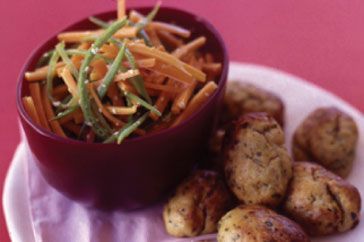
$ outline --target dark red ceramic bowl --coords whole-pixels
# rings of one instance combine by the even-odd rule
[[[28,94],[28,87],[24,82],[24,73],[28,70],[33,70],[37,61],[42,54],[53,47],[57,43],[56,34],[33,52],[20,73],[17,90],[17,108],[24,131],[37,166],[49,184],[68,197],[94,207],[108,208],[134,209],[148,205],[162,198],[184,177],[188,174],[204,153],[209,136],[213,128],[215,117],[222,102],[228,70],[228,56],[222,38],[211,24],[195,15],[181,10],[170,8],[161,8],[158,14],[157,19],[167,22],[173,22],[191,30],[193,34],[192,38],[203,35],[207,37],[207,44],[205,50],[211,52],[217,60],[223,64],[222,72],[218,80],[218,89],[200,109],[187,120],[176,127],[142,137],[128,139],[120,145],[114,144],[89,144],[75,140],[63,138],[47,131],[33,123],[22,106],[21,97]],[[65,29],[66,30],[76,30],[89,29],[93,27],[86,18]],[[97,17],[106,20],[115,19],[115,11],[98,14]],[[138,8],[137,10],[143,13],[149,12],[152,8]]]

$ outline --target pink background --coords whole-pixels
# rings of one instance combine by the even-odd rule
[[[278,68],[302,77],[338,95],[362,111],[364,110],[363,90],[364,86],[364,1],[358,0],[309,0],[301,1],[281,0],[277,1],[267,0],[257,0],[253,1],[243,0],[165,0],[164,5],[179,7],[198,14],[210,20],[221,33],[225,40],[232,60],[256,63]],[[19,140],[15,103],[16,78],[20,69],[31,50],[50,35],[65,27],[73,22],[91,14],[112,9],[116,3],[112,0],[89,0],[85,1],[67,0],[58,1],[40,0],[25,0],[10,1],[0,0],[0,72],[1,76],[0,87],[1,92],[0,109],[1,114],[0,123],[0,189],[1,195],[5,175],[15,148]],[[2,210],[0,216],[0,241],[9,241]],[[154,4],[155,0],[129,0],[129,6]]]

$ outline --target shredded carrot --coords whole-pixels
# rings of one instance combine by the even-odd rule
[[[207,72],[209,72],[213,74],[214,74],[220,73],[222,67],[221,63],[205,63],[202,65],[202,69]]]
[[[173,51],[172,55],[176,56],[175,57],[180,59],[192,51],[193,51],[199,48],[205,44],[206,42],[206,38],[204,37],[200,37],[192,41],[187,44],[180,47]]]
[[[36,124],[41,125],[40,120],[37,113],[34,102],[31,96],[26,96],[22,98],[23,104],[26,111],[31,118],[31,119],[35,121]]]
[[[129,14],[129,20],[135,23],[139,22],[140,21],[145,18],[145,16],[138,12],[134,10],[131,10]]]
[[[118,31],[115,33],[114,37],[122,39],[125,38],[132,38],[136,37],[137,33],[137,29],[134,27],[124,27],[122,28]]]
[[[96,38],[102,34],[103,30],[98,30],[94,31],[74,31],[64,32],[57,35],[59,41],[63,41],[67,43],[80,42],[86,41],[87,40],[91,40]]]
[[[160,96],[158,98],[155,104],[155,107],[162,113],[163,113],[168,104],[171,99],[171,94],[167,92],[162,92]],[[172,87],[174,85],[174,81],[170,79],[168,79],[166,86]],[[155,113],[151,113],[150,116],[153,120],[155,120],[159,119],[159,115],[158,117]]]
[[[126,13],[125,0],[117,0],[117,17],[118,19],[122,19],[124,18]]]
[[[46,115],[43,104],[42,98],[42,94],[40,88],[40,84],[38,83],[30,83],[29,86],[30,93],[35,105],[36,110],[38,114],[40,121],[42,127],[48,130],[50,130],[50,127],[47,120]]]
[[[173,24],[166,23],[162,22],[154,21],[147,26],[154,29],[158,31],[165,31],[179,36],[185,38],[189,38],[191,34],[191,32],[190,31],[186,29]]]
[[[109,89],[107,91],[107,95],[110,99],[113,105],[116,106],[123,106],[124,104],[123,100],[120,98],[120,94],[115,83],[111,83]]]
[[[123,122],[112,115],[103,105],[101,101],[98,96],[98,95],[92,85],[91,84],[89,89],[92,97],[95,101],[99,110],[105,117],[107,119],[111,122],[117,127],[121,127],[123,124]]]
[[[136,113],[138,105],[134,105],[130,107],[111,106],[106,106],[107,110],[113,114],[114,115],[131,115],[135,113]]]
[[[137,90],[131,85],[125,82],[121,81],[119,82],[117,82],[117,84],[119,88],[122,92],[125,91],[132,93],[136,95],[138,94]],[[158,96],[160,93],[160,91],[155,90],[148,88],[147,87],[147,91],[150,96]]]
[[[217,88],[216,82],[210,81],[193,97],[185,110],[177,117],[172,125],[172,127],[173,127],[179,124],[188,118],[190,115],[198,110],[214,92]]]
[[[79,109],[75,111],[73,115],[73,119],[76,124],[82,124],[84,121],[84,116],[81,110],[82,109]]]
[[[147,83],[147,82],[144,84],[147,89],[151,89],[167,92],[171,94],[176,94],[181,92],[181,90],[172,86],[158,84],[152,83]]]
[[[53,96],[57,97],[58,99],[62,99],[64,97],[68,94],[68,87],[66,85],[62,84],[60,85],[59,85],[53,88]]]
[[[60,33],[57,37],[59,41],[62,41],[68,43],[76,43],[93,40],[100,36],[105,31],[103,30],[97,30],[93,31],[72,31]],[[136,37],[137,31],[135,27],[123,27],[114,34],[114,37],[122,39],[123,38],[132,38]]]
[[[45,87],[44,85],[42,99],[45,110],[46,115],[48,119],[53,132],[62,137],[66,137],[66,136],[61,126],[58,121],[54,119],[55,116],[53,111],[52,106],[49,99],[48,100],[47,91],[46,85]]]
[[[179,114],[181,110],[183,110],[186,108],[187,104],[195,89],[197,85],[197,83],[195,80],[193,83],[189,85],[186,89],[177,96],[174,101],[171,109],[174,114]]]
[[[155,65],[156,61],[156,59],[154,58],[143,58],[141,59],[136,59],[136,63],[139,68],[151,68]],[[122,64],[128,67],[130,67],[130,66],[129,62],[125,62]]]
[[[175,36],[168,32],[164,31],[156,31],[160,38],[168,44],[174,47],[174,48],[179,47],[183,45],[183,41],[175,37]]]
[[[175,67],[178,69],[187,71],[188,73],[198,80],[202,82],[206,82],[206,75],[201,71],[181,61],[175,57],[170,54],[158,50],[154,48],[151,48],[141,44],[132,44],[132,43],[128,45],[130,49],[133,53],[137,53],[151,57],[155,58],[160,61]]]
[[[71,58],[71,60],[75,67],[78,69],[80,68],[82,61],[84,58],[84,56],[82,55],[73,55]],[[79,50],[88,50],[86,49],[90,48],[91,44],[90,42],[82,42],[78,47]]]
[[[148,30],[149,37],[153,45],[154,46],[158,48],[159,47],[163,47],[164,50],[164,48],[155,30],[151,28],[151,29]]]
[[[90,65],[92,68],[90,75],[90,81],[97,81],[103,79],[106,74],[108,70],[106,62],[102,59],[97,59],[93,61],[92,61]]]
[[[76,124],[72,122],[68,122],[63,124],[62,124],[65,128],[77,136],[80,136],[81,132],[81,126]]]
[[[68,87],[68,91],[72,94],[73,97],[78,97],[78,90],[76,82],[73,77],[71,73],[67,67],[63,67],[65,68],[62,68],[61,76],[63,79],[63,80],[67,86]]]
[[[44,66],[44,67],[39,68],[32,72],[26,72],[25,75],[25,79],[28,81],[32,82],[36,82],[45,80],[48,72],[48,66]],[[65,64],[62,62],[60,62],[56,64],[56,68],[63,67]]]
[[[119,50],[117,46],[115,44],[111,43],[109,44],[104,44],[100,49],[100,53],[101,53],[106,57],[112,59],[114,59],[116,57]]]
[[[139,70],[131,69],[125,72],[121,73],[120,73],[115,76],[114,81],[123,81],[128,79],[139,75],[140,74]]]
[[[167,65],[157,61],[154,67],[150,68],[145,68],[152,71],[156,73],[184,83],[190,84],[193,82],[194,78],[188,73],[184,71],[174,67],[175,66]]]

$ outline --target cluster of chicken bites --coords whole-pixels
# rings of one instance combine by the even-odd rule
[[[165,206],[163,216],[167,232],[172,235],[182,237],[190,237],[218,231],[217,238],[218,242],[229,242],[282,241],[293,242],[310,241],[309,236],[327,235],[347,231],[353,228],[359,223],[361,200],[358,190],[342,178],[348,176],[353,163],[358,135],[358,130],[354,121],[350,116],[335,108],[321,108],[316,110],[307,117],[297,129],[294,135],[292,147],[293,160],[285,147],[285,137],[282,126],[284,122],[284,106],[282,101],[274,94],[251,85],[233,81],[227,87],[223,115],[216,133],[211,137],[209,160],[213,160],[211,166],[216,171],[198,170],[178,187],[176,193]]]

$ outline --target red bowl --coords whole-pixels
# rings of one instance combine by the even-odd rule
[[[173,22],[192,30],[192,38],[203,35],[207,37],[207,43],[204,48],[215,56],[216,60],[223,64],[222,72],[218,80],[218,89],[198,111],[192,115],[189,119],[177,126],[157,133],[125,140],[121,145],[113,144],[91,144],[71,139],[60,137],[47,131],[33,122],[27,114],[22,104],[21,98],[29,93],[28,85],[24,84],[24,72],[34,69],[37,61],[44,52],[54,47],[57,42],[56,36],[52,37],[33,52],[24,66],[18,79],[17,94],[17,107],[19,115],[32,155],[37,166],[48,183],[66,196],[72,199],[94,207],[103,208],[119,208],[128,210],[142,207],[157,201],[167,194],[182,178],[186,176],[201,158],[205,152],[209,137],[215,123],[217,111],[221,107],[228,71],[228,55],[222,38],[213,26],[205,20],[193,14],[181,10],[163,7],[159,11],[157,19],[167,22]],[[77,30],[94,28],[86,18],[69,27],[64,30]],[[114,11],[99,13],[97,17],[107,20],[116,18]],[[152,8],[138,8],[137,10],[143,13],[149,12]]]

